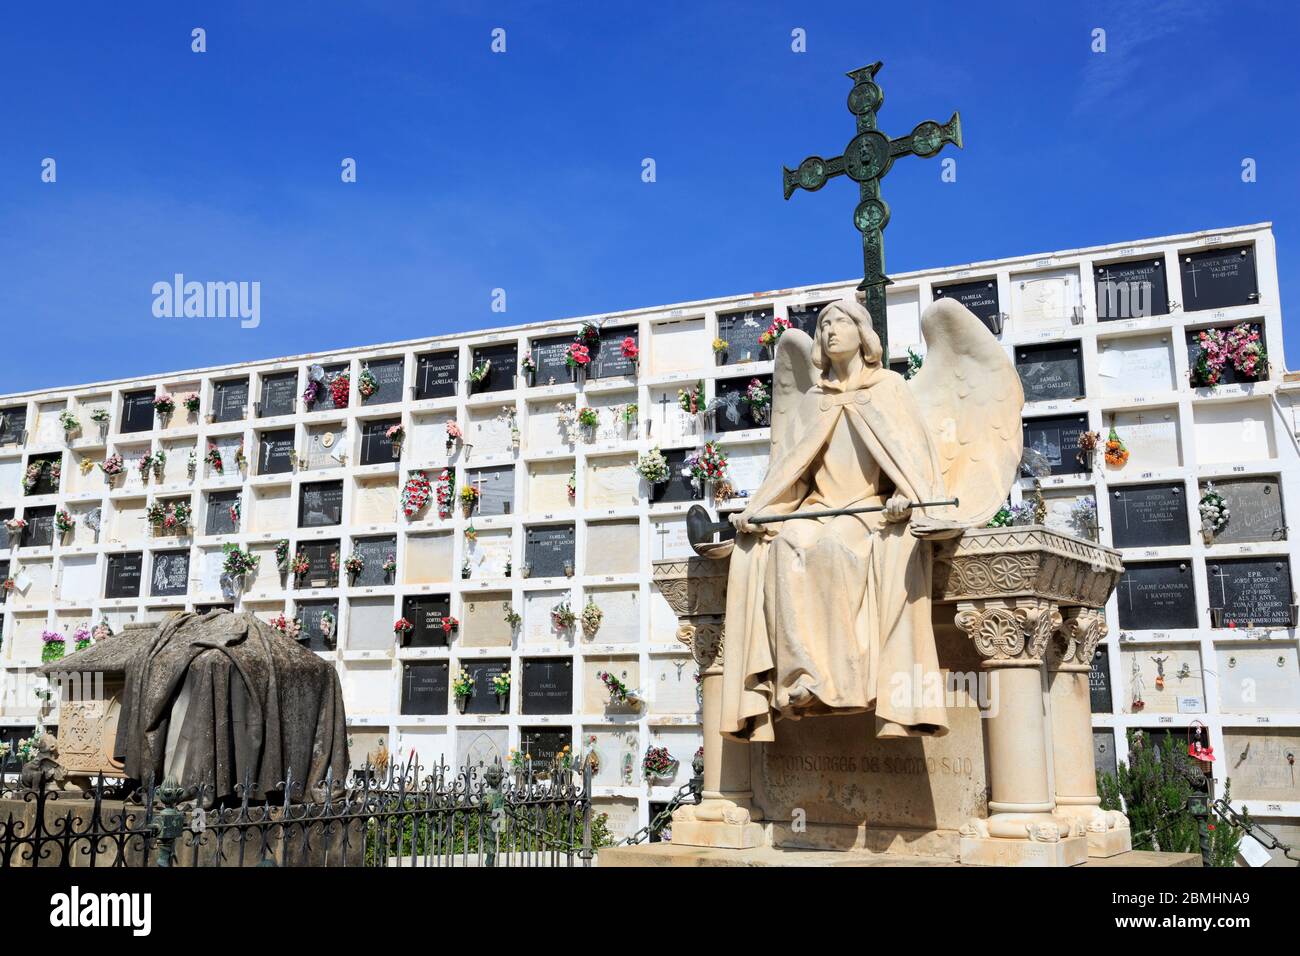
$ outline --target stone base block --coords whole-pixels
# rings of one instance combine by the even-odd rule
[[[1131,830],[1126,828],[1109,830],[1101,832],[1087,832],[1086,837],[1088,844],[1088,857],[1093,858],[1107,858],[1132,851]]]
[[[671,844],[690,847],[705,847],[731,849],[748,849],[763,846],[766,842],[764,828],[761,824],[751,823],[740,825],[717,821],[673,820]]]
[[[925,857],[956,862],[959,854],[960,834],[955,830],[924,830],[819,824],[811,823],[796,830],[788,822],[774,822],[771,826],[771,841],[774,846],[786,849],[861,851],[878,854],[894,854],[912,857]]]
[[[985,866],[1048,867],[1068,867],[1085,863],[1088,857],[1088,841],[1084,836],[1064,838],[1056,842],[1047,842],[989,837],[962,837],[960,847],[960,861],[962,865]]]

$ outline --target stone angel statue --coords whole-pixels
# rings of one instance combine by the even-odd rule
[[[738,530],[729,568],[721,729],[726,736],[757,742],[773,740],[775,719],[874,711],[877,737],[941,735],[948,731],[943,702],[921,699],[924,676],[939,672],[931,619],[932,542],[984,524],[1005,501],[1021,459],[1023,389],[1008,355],[970,310],[948,298],[927,307],[921,322],[927,349],[924,365],[910,382],[886,368],[868,310],[854,299],[829,303],[818,315],[814,340],[796,328],[783,333],[775,359],[770,465],[765,479],[742,513],[731,518]],[[754,524],[757,517],[875,505],[882,511]],[[913,508],[910,504],[956,497],[956,507]]]

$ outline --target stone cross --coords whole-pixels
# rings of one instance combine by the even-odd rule
[[[858,288],[860,297],[870,312],[883,349],[882,363],[887,365],[889,360],[885,287],[890,281],[884,271],[883,232],[890,218],[889,206],[880,198],[880,183],[897,157],[913,154],[927,159],[939,153],[946,142],[962,148],[962,140],[959,113],[955,112],[945,125],[930,120],[919,123],[909,135],[892,139],[876,129],[876,112],[883,105],[884,93],[873,79],[884,63],[878,62],[846,74],[855,82],[848,96],[848,107],[856,117],[857,135],[848,143],[842,155],[827,160],[815,155],[804,159],[795,170],[783,168],[784,198],[788,200],[797,188],[818,191],[831,178],[844,173],[859,184],[860,200],[853,214],[854,225],[862,233],[864,277]]]

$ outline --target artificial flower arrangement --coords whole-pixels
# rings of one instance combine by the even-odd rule
[[[563,402],[556,405],[557,421],[557,427],[563,437],[565,443],[571,445],[576,444],[578,436],[577,413],[574,403]]]
[[[200,408],[200,396],[194,392],[190,392],[181,396],[180,401],[182,406],[191,414],[197,414]]]
[[[363,571],[365,564],[364,557],[359,553],[353,552],[344,562],[344,569],[348,575],[354,578]]]
[[[460,489],[459,496],[465,516],[469,518],[480,497],[479,489],[468,484]]]
[[[752,419],[760,426],[766,426],[770,420],[771,398],[771,393],[765,384],[758,378],[754,378],[747,386],[742,401],[749,406]]]
[[[637,425],[639,418],[639,411],[637,403],[631,403],[622,407],[621,414],[621,418],[625,426],[630,429]]]
[[[576,341],[569,345],[565,355],[565,363],[570,369],[577,370],[585,369],[591,362],[590,349],[580,342]]]
[[[4,525],[8,533],[12,535],[16,535],[21,534],[26,528],[28,523],[23,517],[14,517],[4,520]]]
[[[78,464],[78,471],[84,476],[89,474],[96,466],[94,462],[89,457],[82,457]]]
[[[44,629],[41,636],[43,645],[41,659],[45,663],[60,659],[64,656],[66,638],[62,633]]]
[[[106,619],[102,619],[92,630],[92,636],[95,642],[102,641],[112,637],[114,632]]]
[[[297,618],[289,619],[282,613],[269,620],[270,625],[272,629],[292,640],[298,640],[302,629],[302,624]]]
[[[121,474],[124,469],[124,462],[121,455],[116,453],[106,457],[99,467],[106,477],[110,482]]]
[[[75,523],[72,515],[67,509],[60,509],[55,513],[54,520],[54,526],[57,532],[61,535],[66,534],[73,530]]]
[[[712,342],[712,349],[715,355],[722,356],[729,348],[729,343],[727,340],[717,337]]]
[[[588,407],[584,407],[577,411],[577,421],[579,426],[585,429],[591,430],[596,428],[599,424],[599,416],[595,409]]]
[[[393,629],[395,633],[400,637],[413,631],[413,625],[411,621],[404,617],[400,617],[394,624]]]
[[[512,448],[517,449],[521,446],[521,432],[518,426],[517,417],[517,410],[512,406],[506,406],[495,418],[495,420],[507,425],[510,430],[511,436]]]
[[[452,510],[452,503],[454,491],[453,475],[450,469],[443,469],[440,473],[437,480],[436,496],[439,516],[444,519],[450,517]]]
[[[457,441],[463,440],[463,432],[455,420],[450,419],[445,423],[446,439],[446,449],[449,454],[452,451]]]
[[[78,626],[74,632],[74,652],[83,650],[88,647],[93,643],[92,634],[91,630],[83,624]]]
[[[512,679],[511,671],[507,670],[498,673],[493,676],[491,682],[494,693],[499,697],[508,697],[511,691]]]
[[[337,575],[340,569],[340,556],[338,550],[331,552],[326,560],[331,573],[337,577]]]
[[[520,369],[522,373],[528,376],[535,374],[536,370],[536,363],[530,351],[524,354],[520,361]]]
[[[209,465],[215,474],[220,475],[224,474],[224,463],[221,454],[215,443],[209,442],[205,456],[205,460]]]
[[[359,394],[362,399],[367,399],[373,395],[378,389],[378,381],[368,366],[364,366],[358,377],[357,388]]]
[[[309,556],[303,550],[298,550],[294,556],[291,565],[291,569],[294,575],[299,578],[304,577],[310,570],[311,564]]]
[[[242,496],[236,498],[229,507],[229,514],[232,524],[238,529],[242,514]]]
[[[1077,443],[1076,461],[1085,468],[1089,468],[1092,461],[1092,456],[1101,441],[1100,433],[1096,431],[1084,431],[1078,436]]]
[[[308,380],[301,397],[306,410],[310,410],[319,398],[320,388],[320,383],[315,380]]]
[[[665,779],[674,777],[679,762],[674,758],[666,747],[649,746],[644,755],[642,763],[642,770],[645,780]]]
[[[522,622],[522,615],[517,612],[509,602],[505,605],[504,620],[512,629],[518,627]]]
[[[147,522],[161,532],[182,531],[190,526],[192,515],[192,510],[188,500],[184,499],[166,503],[155,502],[146,509],[146,518]]]
[[[923,366],[923,356],[919,354],[912,348],[908,346],[906,366],[903,376],[905,380],[910,380]]]
[[[188,452],[187,463],[187,475],[192,482],[197,475],[198,465],[198,457],[197,452],[194,448],[190,448]]]
[[[65,433],[65,437],[70,436],[80,430],[81,426],[79,420],[71,412],[64,410],[59,413],[59,418],[61,426]]]
[[[487,378],[491,369],[491,359],[486,359],[472,368],[469,374],[469,380],[474,385],[481,385]]]
[[[705,400],[704,385],[702,381],[697,381],[696,385],[689,389],[678,389],[678,402],[681,409],[691,415],[697,415],[704,412],[706,404]]]
[[[1207,482],[1205,489],[1199,501],[1198,509],[1201,520],[1202,533],[1207,543],[1227,526],[1230,518],[1230,510],[1224,497],[1215,488],[1211,482]]]
[[[668,481],[670,476],[670,470],[667,460],[658,447],[654,447],[648,452],[639,456],[634,468],[637,474],[651,485],[655,485]]]
[[[780,318],[775,318],[771,325],[759,337],[759,344],[774,352],[781,337],[792,325],[788,319]]]
[[[151,455],[153,473],[155,480],[161,481],[164,476],[167,454],[163,449],[159,449]]]
[[[171,416],[174,412],[176,404],[175,398],[169,393],[163,393],[155,397],[152,404],[156,412],[159,417],[165,419]]]
[[[1193,387],[1213,387],[1219,383],[1226,367],[1230,364],[1246,379],[1254,381],[1266,376],[1268,368],[1267,355],[1258,326],[1251,323],[1241,323],[1226,332],[1221,329],[1209,329],[1201,331],[1196,337],[1200,350],[1189,372]]]
[[[350,396],[350,374],[346,371],[341,371],[330,380],[329,385],[333,406],[338,409],[346,408],[349,404]]]
[[[598,675],[608,694],[610,704],[622,706],[636,703],[639,699],[637,693],[628,687],[621,678],[608,671],[601,671]]]
[[[449,635],[458,630],[460,621],[451,615],[446,615],[440,620],[440,625],[445,634]]]
[[[553,628],[558,631],[571,630],[577,622],[577,616],[567,600],[556,605],[551,611],[551,620]]]
[[[1128,461],[1130,454],[1124,443],[1119,437],[1114,427],[1111,427],[1105,445],[1104,457],[1107,465],[1116,468],[1122,467]]]
[[[33,461],[28,464],[26,468],[21,483],[25,494],[30,494],[39,482],[41,474],[43,470],[43,463],[39,461]]]
[[[683,471],[683,476],[688,476],[695,482],[712,482],[724,480],[727,476],[728,458],[716,442],[710,441],[701,449],[687,457]]]
[[[459,706],[463,707],[465,702],[472,696],[474,688],[475,678],[462,666],[459,670],[453,682],[452,689],[453,695],[456,699]]]
[[[470,561],[467,556],[463,561],[461,569],[461,578],[466,580],[470,579],[472,572]]]
[[[241,441],[235,452],[235,461],[237,468],[243,470],[247,468],[248,463],[242,440]]]
[[[321,615],[319,625],[322,638],[328,641],[334,633],[336,622],[336,618],[333,612],[327,610],[323,610]]]
[[[289,568],[290,543],[288,539],[280,539],[276,544],[274,553],[277,570],[282,573],[287,572]]]
[[[411,519],[424,509],[428,503],[431,492],[431,485],[424,471],[415,471],[410,473],[403,486],[400,497],[400,501],[405,517]]]
[[[391,444],[394,458],[400,457],[401,449],[403,445],[405,437],[404,427],[400,423],[389,426],[384,433],[386,438]]]
[[[386,557],[381,567],[385,574],[390,576],[394,574],[397,568],[397,563],[395,555],[391,553],[386,556]]]
[[[639,362],[639,348],[635,338],[631,336],[627,336],[621,342],[620,349],[622,356],[626,359],[632,362]]]
[[[255,570],[260,560],[260,556],[254,554],[250,551],[240,549],[236,543],[226,543],[223,547],[224,560],[222,569],[224,573],[232,577],[241,577]]]
[[[595,349],[599,347],[600,343],[600,331],[597,325],[590,322],[584,322],[580,328],[575,338],[576,343],[584,345],[590,349]]]
[[[603,622],[603,612],[592,599],[588,598],[581,615],[581,622],[584,633],[588,638],[594,637]]]
[[[92,422],[105,427],[111,420],[111,414],[107,408],[103,407],[97,407],[91,411],[89,416]]]
[[[1096,500],[1093,496],[1089,495],[1080,498],[1073,504],[1069,513],[1069,522],[1071,526],[1079,536],[1095,541],[1097,537],[1097,505]]]
[[[567,496],[570,503],[576,502],[576,468],[570,475],[567,480],[566,485]]]
[[[469,542],[473,542],[477,540],[478,532],[471,522],[465,527],[464,534],[465,540]]]
[[[142,481],[147,483],[149,476],[153,470],[153,459],[151,454],[146,453],[137,460],[136,466]]]
[[[985,526],[987,528],[998,528],[1011,526],[1013,516],[1009,507],[1003,506],[992,517]]]

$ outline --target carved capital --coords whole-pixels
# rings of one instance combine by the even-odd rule
[[[709,668],[723,656],[724,625],[722,619],[691,619],[680,622],[676,635],[678,640],[691,650],[693,658],[701,670]]]
[[[1061,615],[1055,603],[1030,599],[1021,601],[990,601],[959,604],[955,620],[956,626],[970,637],[980,655],[990,661],[1040,661],[1052,635],[1061,624]]]
[[[1055,648],[1061,665],[1073,665],[1090,668],[1097,646],[1109,632],[1103,610],[1091,608],[1071,608],[1066,611]]]

